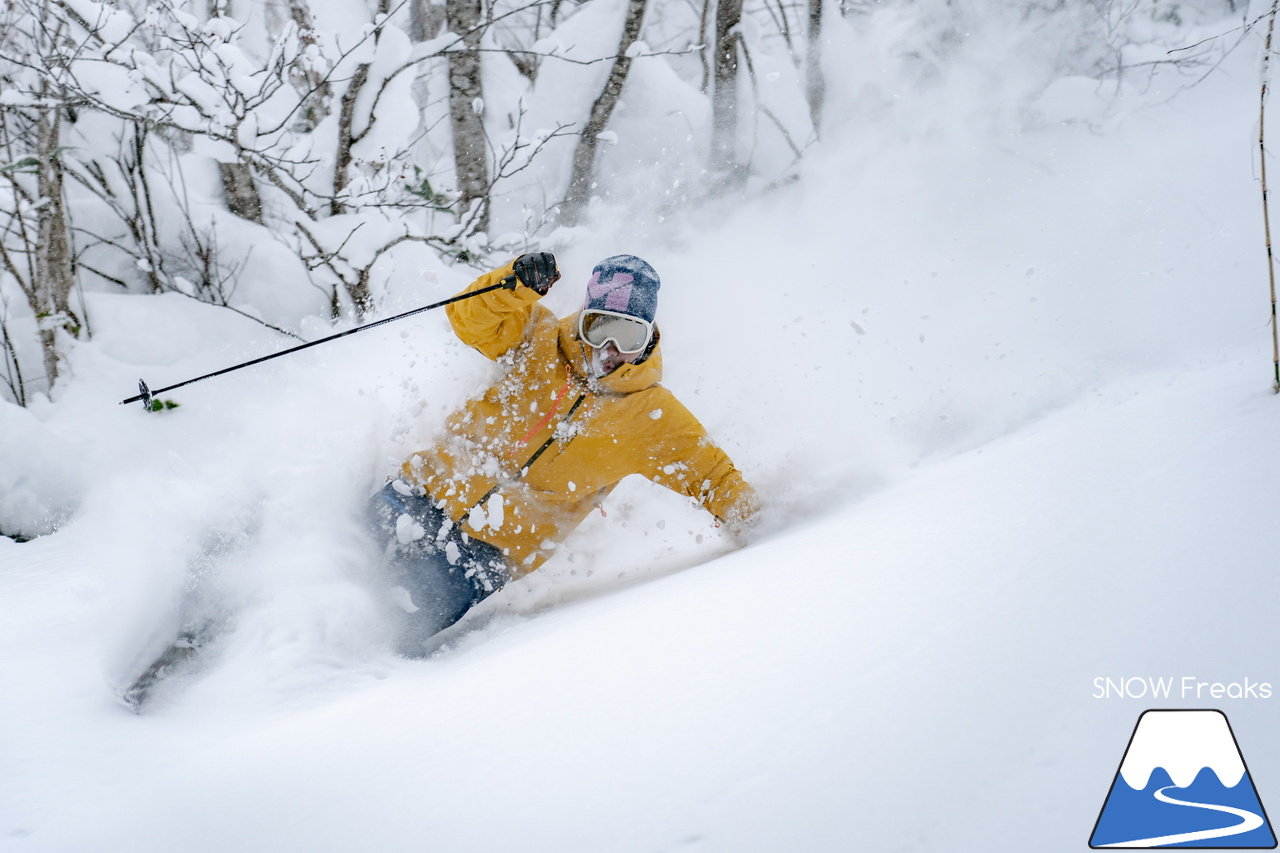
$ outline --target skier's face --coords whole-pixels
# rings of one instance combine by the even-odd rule
[[[633,363],[639,359],[642,353],[638,352],[628,354],[620,352],[611,340],[603,347],[593,348],[593,362],[596,366],[601,376],[608,375],[625,363]]]

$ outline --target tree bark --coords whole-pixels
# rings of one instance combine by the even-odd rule
[[[409,29],[408,34],[411,40],[417,43],[429,40],[439,34],[444,23],[444,12],[443,8],[430,2],[430,0],[411,0],[409,7]]]
[[[698,41],[700,48],[698,52],[702,70],[702,76],[700,90],[704,95],[710,91],[712,77],[711,65],[708,61],[707,34],[710,16],[716,0],[703,0],[700,18]]]
[[[4,315],[0,317],[0,340],[3,344],[4,356],[6,371],[6,383],[14,397],[15,402],[21,407],[26,407],[25,384],[22,376],[21,367],[17,358],[16,350],[8,333]]]
[[[362,127],[357,129],[355,110],[358,97],[368,83],[372,63],[365,63],[357,66],[340,101],[337,145],[332,199],[330,205],[330,215],[338,216],[347,212],[347,206],[341,197],[350,182],[348,170],[353,158],[352,152],[354,147],[369,132],[376,120],[376,116],[372,111],[366,116]],[[390,13],[390,0],[378,0],[377,11],[380,20]],[[374,51],[376,54],[381,35],[381,29],[374,32]]]
[[[487,231],[489,216],[489,173],[483,120],[484,94],[481,73],[481,56],[480,52],[482,7],[481,0],[446,0],[446,17],[450,32],[463,38],[461,49],[449,51],[450,111],[457,182],[463,214],[478,205],[472,220],[473,231]]]
[[[340,101],[337,145],[335,159],[333,186],[333,194],[330,204],[330,214],[334,216],[343,215],[346,211],[346,206],[341,197],[349,182],[348,169],[352,159],[352,148],[357,138],[355,128],[355,106],[358,95],[368,79],[370,64],[361,64],[356,69]]]
[[[243,162],[219,164],[221,177],[228,209],[237,216],[261,224],[262,218],[261,199],[255,185],[251,168]]]
[[[329,115],[332,92],[332,87],[326,76],[316,69],[298,70],[306,87],[312,90],[305,103],[301,118],[303,123],[308,130],[314,130]],[[317,41],[313,17],[306,0],[289,0],[290,16],[297,26],[300,44],[305,47],[316,45]]]
[[[574,155],[568,189],[564,200],[560,206],[559,219],[567,225],[575,225],[581,222],[591,196],[595,172],[595,158],[599,143],[599,134],[604,131],[621,95],[632,60],[627,54],[639,36],[648,0],[629,0],[625,22],[613,67],[602,91],[593,104],[587,121],[581,133]]]
[[[808,0],[808,48],[806,58],[806,92],[810,114],[815,136],[820,136],[821,122],[825,97],[825,79],[821,66],[821,33],[823,0]]]
[[[738,171],[737,154],[739,50],[739,35],[737,29],[742,17],[743,0],[719,0],[716,13],[715,32],[712,147],[713,169],[732,179]]]
[[[69,296],[74,283],[74,272],[63,192],[63,169],[60,159],[61,110],[55,108],[41,110],[37,123],[38,192],[41,200],[37,215],[38,235],[34,289],[35,303],[32,307],[40,319],[40,333],[47,381],[51,387],[58,375],[56,336],[58,328],[69,327],[72,315],[69,304]]]

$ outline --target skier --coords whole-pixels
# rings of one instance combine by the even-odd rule
[[[448,418],[444,437],[432,448],[413,454],[370,504],[374,521],[384,537],[399,582],[413,601],[400,650],[410,656],[423,654],[423,641],[459,620],[471,608],[510,581],[537,569],[624,477],[634,473],[696,500],[737,538],[758,506],[755,494],[728,457],[708,439],[705,429],[671,392],[661,386],[662,359],[655,316],[660,277],[646,261],[626,254],[607,258],[594,267],[581,311],[562,320],[538,302],[562,276],[551,252],[529,253],[475,280],[466,293],[503,282],[504,288],[450,305],[446,312],[458,338],[505,368],[499,381]]]

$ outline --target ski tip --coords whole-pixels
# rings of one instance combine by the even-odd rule
[[[129,687],[120,693],[120,700],[136,714],[141,714],[143,708],[149,699],[153,689],[163,680],[180,671],[190,668],[199,646],[193,637],[185,634],[179,636],[177,640],[149,666],[145,669]]]
[[[147,673],[132,684],[123,690],[116,692],[119,703],[136,715],[140,715],[147,700],[151,688],[155,682],[154,678],[149,679],[145,677],[151,673]]]
[[[142,711],[142,698],[133,695],[128,691],[117,694],[117,699],[120,705],[136,715],[141,715]]]

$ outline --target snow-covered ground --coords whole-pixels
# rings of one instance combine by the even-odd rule
[[[1078,79],[1059,85],[1014,124],[995,120],[964,75],[919,96],[928,102],[843,129],[809,156],[799,182],[735,207],[664,220],[606,219],[557,250],[566,277],[548,299],[561,314],[574,309],[593,261],[621,250],[645,255],[661,273],[666,383],[692,407],[771,503],[752,543],[734,551],[700,513],[644,483],[627,484],[543,569],[486,602],[427,661],[402,661],[387,650],[385,603],[356,519],[364,499],[493,369],[451,338],[443,318],[432,314],[170,394],[182,407],[155,415],[118,405],[142,375],[154,388],[288,345],[258,325],[182,298],[87,295],[99,334],[75,348],[55,402],[0,407],[0,528],[44,536],[0,546],[0,851],[424,851],[1083,850],[1139,712],[1149,707],[1219,707],[1228,714],[1264,805],[1280,802],[1280,669],[1276,668],[1280,402],[1271,392],[1269,313],[1256,172],[1257,40],[1194,88],[1151,88],[1104,101]],[[223,619],[200,673],[166,684],[143,716],[118,704],[115,692],[181,619],[181,600]],[[1095,679],[1175,678],[1172,698],[1096,698]],[[1183,680],[1270,684],[1269,699],[1181,695]],[[408,282],[389,315],[465,285],[460,269],[453,280]]]

